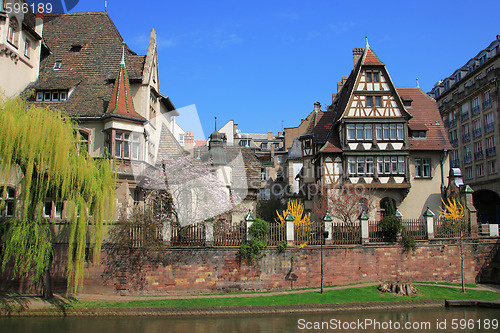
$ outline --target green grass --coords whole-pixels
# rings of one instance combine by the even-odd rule
[[[417,286],[419,295],[408,297],[397,296],[386,293],[380,293],[375,286],[371,287],[352,288],[335,290],[325,291],[323,295],[317,292],[309,292],[293,294],[286,294],[252,297],[197,298],[175,299],[164,300],[156,299],[152,299],[133,301],[79,301],[71,303],[68,307],[77,308],[129,307],[208,307],[231,306],[252,306],[275,305],[316,304],[361,302],[400,301],[434,299],[462,299],[495,300],[500,299],[500,293],[486,291],[468,290],[464,295],[460,289],[443,287],[430,286]]]

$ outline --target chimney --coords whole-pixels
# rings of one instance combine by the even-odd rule
[[[36,14],[36,18],[35,25],[36,23],[35,29],[35,31],[38,35],[42,36],[43,32],[44,14],[43,8],[39,8],[37,13]]]
[[[353,57],[354,67],[356,67],[356,65],[362,56],[364,51],[364,48],[358,47],[354,48],[353,49]]]
[[[500,35],[497,35],[496,38],[499,42],[500,40]]]
[[[190,154],[193,153],[195,144],[194,139],[194,135],[192,132],[188,131],[185,134],[184,146],[184,150],[190,153]]]
[[[315,102],[314,105],[314,112],[318,113],[319,112],[321,111],[321,104],[319,102]]]
[[[342,76],[342,81],[337,83],[337,94],[340,93],[341,90],[345,84],[348,78],[347,76]]]
[[[267,140],[273,140],[273,132],[272,131],[268,131],[267,138]]]

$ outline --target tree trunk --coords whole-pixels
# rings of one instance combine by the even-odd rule
[[[54,297],[52,288],[52,284],[50,271],[50,267],[51,261],[49,264],[44,270],[42,277],[42,298],[46,300],[50,299]]]

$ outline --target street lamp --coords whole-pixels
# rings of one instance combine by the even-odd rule
[[[323,256],[323,245],[325,241],[326,237],[327,239],[329,235],[329,233],[327,230],[323,230],[321,233],[321,281],[321,294],[323,294],[324,290],[324,275]],[[329,214],[328,211],[324,216],[323,220],[326,224],[326,222],[330,222],[333,220]]]

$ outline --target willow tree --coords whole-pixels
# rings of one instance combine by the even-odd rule
[[[43,297],[51,297],[50,266],[54,257],[53,246],[55,239],[53,224],[43,217],[44,200],[49,196],[57,197],[56,200],[66,202],[65,214],[68,230],[68,247],[66,269],[68,292],[76,292],[83,275],[86,246],[92,247],[92,262],[97,264],[102,245],[104,220],[112,218],[116,175],[113,164],[109,160],[92,158],[87,152],[79,147],[79,135],[76,123],[60,111],[27,105],[22,98],[5,98],[0,96],[0,183],[3,189],[1,199],[6,197],[8,181],[12,182],[13,174],[18,170],[22,175],[16,179],[16,214],[4,224],[4,239],[2,255],[2,269],[5,273],[8,266],[14,278],[25,278],[34,284],[42,283]],[[0,206],[5,204],[5,200],[0,200]]]

